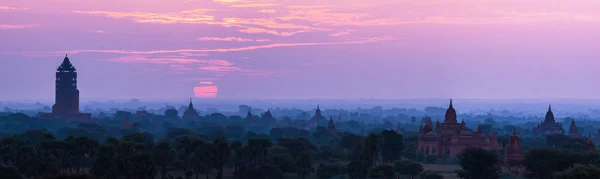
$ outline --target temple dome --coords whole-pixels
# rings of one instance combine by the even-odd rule
[[[549,106],[549,108],[546,114],[545,118],[544,123],[549,123],[547,122],[554,123],[555,123],[555,120],[554,115],[551,109],[551,106]]]

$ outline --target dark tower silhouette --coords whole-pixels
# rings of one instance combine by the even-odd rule
[[[318,124],[316,125],[323,126],[328,125],[327,122],[328,122],[324,116],[323,117],[322,113],[320,109],[320,107],[318,104],[316,111],[315,110],[315,115],[311,118],[311,122],[316,123]]]
[[[45,118],[60,118],[69,120],[90,121],[91,119],[91,113],[80,113],[79,106],[79,91],[77,87],[77,74],[76,69],[71,63],[67,55],[66,55],[62,62],[57,69],[55,76],[55,103],[52,107],[52,113],[40,113],[40,117]]]
[[[586,147],[586,151],[589,152],[595,152],[595,146],[592,140],[592,134],[590,131],[588,138],[587,144]]]
[[[573,119],[570,125],[569,132],[568,130],[568,135],[571,137],[576,138],[580,137],[579,134],[579,132],[576,125],[574,121],[574,119]]]
[[[333,119],[333,117],[331,116],[329,121],[328,124],[328,131],[331,132],[335,132],[336,130],[335,125]]]
[[[193,104],[192,103],[192,98],[190,98],[189,104],[184,113],[182,117],[182,119],[189,120],[196,120],[200,119],[200,117],[198,113],[194,108]]]
[[[71,63],[67,55],[64,59],[59,68],[57,68],[55,84],[55,103],[52,107],[52,114],[63,115],[76,114],[80,112],[79,109],[79,91],[77,88],[77,74],[76,69]]]

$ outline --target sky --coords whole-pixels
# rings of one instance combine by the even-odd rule
[[[78,85],[82,100],[101,99],[186,99],[190,97],[226,99],[384,98],[388,99],[419,98],[600,98],[600,16],[600,0],[563,1],[559,0],[285,0],[0,0],[0,100],[50,100],[54,98],[54,73],[66,54],[78,70]]]

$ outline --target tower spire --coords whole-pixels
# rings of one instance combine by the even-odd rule
[[[450,99],[450,103],[449,108],[453,108],[453,104],[452,99]]]
[[[516,128],[513,128],[513,132],[512,136],[516,136]]]

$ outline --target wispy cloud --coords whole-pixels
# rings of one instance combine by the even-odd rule
[[[158,58],[152,57],[130,56],[125,56],[123,57],[119,57],[107,60],[110,62],[127,63],[159,64],[166,65],[172,69],[177,72],[191,72],[195,71],[202,72],[212,72],[216,73],[223,74],[223,72],[238,72],[244,70],[235,66],[230,62],[226,60],[215,59],[207,60],[196,59],[176,58]]]
[[[200,84],[207,85],[211,85],[214,83],[212,82],[201,81],[201,82],[198,83]]]
[[[254,8],[269,7],[278,6],[282,4],[268,3],[249,3],[247,4],[237,4],[231,5],[232,7],[241,8]]]
[[[0,24],[0,29],[15,29],[32,28],[37,27],[37,25],[18,25],[4,24]]]
[[[96,30],[92,32],[102,34],[108,33],[108,32],[101,30]]]
[[[265,13],[276,13],[279,11],[272,9],[261,9],[263,10],[259,10],[258,12]]]
[[[315,27],[293,23],[289,23],[281,22],[273,18],[249,18],[225,17],[217,19],[215,16],[209,15],[207,13],[215,10],[207,9],[196,9],[196,10],[176,12],[177,13],[160,13],[138,12],[125,12],[103,11],[73,11],[77,13],[100,16],[104,16],[117,19],[128,19],[140,23],[169,24],[174,24],[178,23],[187,24],[195,24],[216,25],[226,27],[238,27],[240,32],[253,34],[262,33],[280,36],[290,36],[298,33],[318,31],[330,31],[334,29]],[[292,30],[287,32],[282,32],[283,29]]]
[[[267,39],[252,39],[236,37],[200,37],[195,40],[202,41],[228,41],[245,42],[267,42],[271,40]]]
[[[4,6],[0,5],[0,10],[26,10],[29,8],[21,8],[8,6]]]
[[[177,53],[198,53],[221,52],[227,52],[246,51],[262,49],[276,48],[283,47],[306,46],[329,45],[359,44],[367,43],[371,43],[389,40],[393,39],[390,37],[376,37],[350,41],[330,42],[317,42],[295,43],[278,43],[262,45],[249,46],[245,47],[229,48],[205,49],[190,49],[168,50],[137,51],[113,50],[80,50],[62,51],[54,52],[60,54],[67,54],[90,53],[104,53],[127,54],[132,54],[145,55],[154,54]]]

